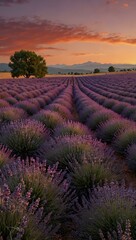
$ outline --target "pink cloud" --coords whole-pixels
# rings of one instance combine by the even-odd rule
[[[99,32],[92,31],[83,26],[78,25],[78,26],[72,25],[60,24],[52,22],[47,20],[43,20],[38,18],[35,18],[31,20],[27,19],[6,19],[0,18],[0,36],[1,56],[8,56],[21,49],[26,49],[30,50],[39,51],[44,50],[44,47],[38,48],[39,45],[43,45],[47,44],[50,45],[59,43],[79,41],[77,42],[101,42],[115,44],[125,44],[136,45],[136,38],[132,38],[124,37],[118,34],[103,33]],[[53,50],[53,46],[45,47],[45,50]]]

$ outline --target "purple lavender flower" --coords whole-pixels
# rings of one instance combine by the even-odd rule
[[[82,204],[77,204],[77,214],[75,218],[74,217],[77,228],[76,233],[79,239],[89,239],[90,236],[95,240],[102,239],[102,234],[99,235],[100,228],[103,236],[107,236],[107,232],[111,233],[117,229],[119,223],[123,229],[126,223],[127,219],[129,219],[132,227],[131,229],[132,237],[135,239],[136,209],[135,210],[136,200],[136,191],[131,188],[127,189],[124,183],[120,184],[115,182],[111,182],[110,184],[106,184],[102,187],[98,186],[98,187],[94,189],[93,193],[91,193],[89,199],[82,197]]]
[[[44,126],[43,127],[42,123],[32,120],[24,120],[20,121],[16,121],[6,125],[7,126],[3,126],[1,130],[1,137],[0,141],[6,146],[13,151],[11,153],[21,157],[25,159],[28,156],[34,156],[43,143],[46,138],[47,136],[48,138],[48,132]]]

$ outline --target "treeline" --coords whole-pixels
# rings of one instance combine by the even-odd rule
[[[73,72],[73,71],[66,73],[58,72],[58,74],[67,75],[67,74],[70,75],[83,75],[87,74],[85,75],[89,74],[104,73],[105,72],[106,74],[107,71],[102,71],[101,69],[97,68],[95,68],[94,71],[89,71],[85,73],[84,72],[80,73],[82,72]],[[110,66],[108,69],[108,72],[125,72],[136,71],[136,69],[132,68],[134,69],[123,69],[117,70],[113,67],[115,66]]]

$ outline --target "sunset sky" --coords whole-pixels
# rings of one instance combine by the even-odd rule
[[[46,58],[47,64],[70,64],[81,63],[89,61],[105,63],[129,63],[136,64],[136,0],[0,0],[0,62],[8,62],[10,55],[16,51],[21,49],[32,50]]]

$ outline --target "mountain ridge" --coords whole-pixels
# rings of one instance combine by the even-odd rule
[[[76,73],[74,72],[83,73],[89,73],[93,72],[95,68],[99,68],[101,72],[107,72],[110,65],[114,66],[116,71],[120,71],[122,69],[136,69],[136,64],[119,64],[105,63],[93,62],[89,61],[87,62],[86,62],[79,64],[68,65],[64,64],[48,65],[48,73],[51,74],[57,74],[59,73],[66,74],[71,72]],[[11,70],[7,63],[0,63],[0,72],[5,71],[9,72]]]

